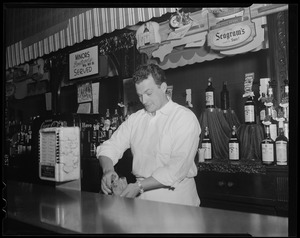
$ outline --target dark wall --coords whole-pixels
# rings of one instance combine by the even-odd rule
[[[8,119],[13,120],[17,119],[24,122],[28,122],[29,118],[32,117],[45,114],[46,108],[46,104],[45,95],[41,94],[42,95],[39,95],[27,97],[23,99],[12,99],[8,101]]]
[[[118,77],[111,77],[107,78],[102,78],[98,80],[100,83],[99,102],[99,113],[103,115],[105,114],[107,108],[109,108],[112,114],[117,107],[118,99],[118,89],[117,87]],[[61,113],[76,113],[78,108],[77,97],[77,84],[72,84],[74,85],[62,87],[60,90],[60,93],[58,106]],[[95,83],[97,80],[93,80]]]
[[[222,89],[222,85],[223,81],[227,81],[227,85],[230,95],[230,106],[236,113],[241,123],[244,123],[244,111],[243,107],[245,100],[242,96],[244,92],[244,85],[245,73],[255,72],[255,76],[253,88],[256,101],[259,96],[259,79],[268,77],[268,50],[259,50],[261,51],[232,56],[228,56],[223,58],[185,66],[166,70],[167,81],[168,85],[173,85],[173,101],[185,106],[185,90],[190,88],[192,91],[192,99],[193,109],[192,109],[198,118],[203,110],[205,109],[205,90],[207,86],[207,81],[209,77],[213,77],[213,85],[215,89],[216,101],[216,106],[220,109],[220,93]]]

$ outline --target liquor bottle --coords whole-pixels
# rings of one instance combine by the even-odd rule
[[[18,150],[17,154],[19,155],[23,154],[23,131],[22,133],[23,129],[23,125],[21,125],[20,128],[20,130],[17,135],[17,140]]]
[[[209,131],[208,127],[205,127],[205,133],[204,137],[202,141],[202,148],[205,148],[204,159],[207,160],[211,160],[212,158],[212,144],[211,140],[209,136]]]
[[[206,103],[206,108],[214,108],[215,106],[214,91],[214,87],[212,85],[212,78],[209,78],[208,81],[208,85],[205,91]]]
[[[22,142],[23,140],[22,147],[22,153],[25,154],[27,153],[27,128],[26,124],[23,125],[22,138]]]
[[[248,96],[248,97],[245,104],[244,103],[244,107],[245,123],[248,124],[255,124],[255,105],[253,99],[253,97],[252,96]]]
[[[234,124],[232,128],[232,133],[231,137],[229,141],[229,159],[233,161],[239,160],[240,158],[240,145],[239,141],[237,137],[236,131],[236,127]]]
[[[288,140],[289,138],[289,87],[288,82],[289,81],[285,80],[284,92],[282,98],[281,104],[280,105],[283,109],[285,121],[284,119],[284,134]]]
[[[32,143],[32,133],[31,126],[29,123],[28,127],[27,140],[27,153],[31,153]]]
[[[275,144],[273,140],[271,139],[270,134],[270,130],[269,125],[265,125],[265,137],[262,141],[261,143],[262,159],[262,163],[267,165],[271,165],[274,164],[275,152]]]
[[[109,127],[110,129],[111,121],[109,109],[107,109],[105,118],[104,123],[104,127],[105,131],[108,131]]]
[[[258,105],[257,109],[258,107],[258,116],[259,120],[261,123],[265,120],[266,116],[266,107],[264,103],[264,102],[266,95],[265,97],[265,93],[262,93],[262,96],[259,101]]]
[[[221,100],[221,110],[228,110],[230,105],[229,102],[229,93],[227,89],[227,81],[224,81],[223,83],[223,87],[221,93],[220,92]]]
[[[119,124],[119,117],[117,109],[115,109],[115,112],[113,116],[112,115],[112,120],[111,127],[113,132],[118,128]]]
[[[288,155],[288,140],[284,134],[283,121],[284,120],[280,120],[279,123],[279,134],[275,141],[276,155],[276,164],[279,165],[287,165]]]
[[[100,121],[98,136],[98,141],[101,145],[106,139],[106,135],[104,126],[105,122],[105,120],[103,116],[101,116]]]
[[[284,100],[286,101],[287,105],[288,106],[284,107],[284,116],[288,122],[289,120],[289,105],[288,107],[289,99],[289,87],[287,83],[284,88]]]
[[[90,141],[90,156],[92,157],[96,155],[96,150],[97,136],[98,138],[97,133],[96,126],[97,125],[93,124],[93,127],[91,135],[92,137]]]
[[[270,127],[270,137],[271,137],[273,141],[275,141],[277,137],[277,124],[278,124],[275,118],[277,118],[277,112],[274,107],[273,100],[274,96],[273,95],[273,90],[271,86],[269,86],[268,91],[268,96],[269,100],[268,101],[265,105],[266,105],[267,116],[269,119],[271,123],[269,127]]]

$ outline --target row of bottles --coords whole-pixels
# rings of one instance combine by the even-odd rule
[[[119,114],[117,109],[115,109],[114,114],[111,115],[111,114],[108,108],[106,111],[105,117],[103,116],[100,117],[100,121],[92,125],[91,135],[87,137],[91,138],[90,139],[89,144],[90,142],[90,156],[95,156],[96,154],[96,149],[100,144],[109,139],[112,135],[118,128],[121,123],[125,120],[125,118],[122,113]]]
[[[13,156],[20,155],[29,154],[31,153],[32,143],[32,132],[31,123],[31,119],[30,122],[26,124],[21,122],[20,120],[19,122],[12,120],[14,121],[9,121],[8,132],[6,139],[8,143],[8,148],[9,146],[8,152],[10,157],[15,157]]]
[[[260,123],[264,125],[268,125],[270,130],[271,139],[276,140],[279,132],[279,127],[278,125],[280,120],[283,120],[283,125],[284,135],[288,138],[289,130],[288,132],[289,126],[289,118],[288,95],[288,85],[286,84],[284,88],[284,92],[282,102],[286,103],[280,103],[278,108],[275,108],[274,103],[274,98],[272,86],[268,86],[267,95],[263,92],[256,109],[255,104],[253,97],[251,96],[248,97],[244,105],[245,119],[245,124],[253,124]],[[258,111],[258,122],[256,119],[256,110]]]
[[[235,125],[234,125],[232,129],[232,134],[228,144],[229,154],[229,160],[234,161],[239,160],[240,158],[240,144],[237,137],[236,131],[237,129]],[[204,155],[204,159],[207,160],[211,160],[213,157],[213,149],[212,142],[209,135],[209,128],[205,126],[204,137],[201,143],[201,147],[205,149]]]
[[[264,140],[261,142],[262,152],[262,162],[267,165],[271,165],[275,163],[278,165],[287,165],[288,157],[288,140],[284,134],[283,123],[283,121],[279,121],[279,134],[275,141],[271,138],[270,133],[270,126],[268,125],[265,126],[265,130],[266,135]]]
[[[261,142],[262,156],[262,163],[268,165],[272,165],[276,163],[278,165],[287,165],[288,155],[288,139],[285,137],[283,127],[283,121],[279,121],[279,134],[275,141],[270,137],[270,129],[268,125],[266,126],[265,137]],[[237,129],[235,125],[232,127],[232,131],[230,139],[228,143],[229,155],[229,161],[236,161],[240,160],[240,144],[239,140],[237,136]],[[201,143],[201,147],[205,149],[204,156],[204,160],[209,160],[213,159],[213,149],[212,142],[209,135],[209,128],[205,126],[204,137]]]
[[[282,116],[284,119],[283,125],[284,129],[284,135],[288,138],[289,130],[289,115],[288,98],[289,90],[288,83],[289,82],[285,81],[284,90],[281,103],[279,104],[279,108],[275,108],[273,88],[269,84],[267,94],[263,93],[256,105],[253,94],[248,96],[244,105],[244,110],[245,124],[254,124],[259,123],[264,124],[268,124],[270,128],[270,132],[272,140],[276,140],[279,132],[278,122]],[[212,78],[208,78],[208,85],[205,91],[205,98],[206,108],[215,108],[215,101],[214,88],[212,82]],[[221,110],[228,110],[230,106],[229,99],[229,92],[227,88],[227,83],[228,82],[224,81],[222,90],[220,94],[221,100]]]
[[[214,93],[215,90],[212,83],[212,78],[209,78],[208,81],[208,85],[205,91],[205,104],[206,108],[215,108],[215,97]],[[230,106],[229,99],[229,92],[227,89],[227,81],[224,81],[222,91],[220,92],[221,102],[221,110],[228,110]]]

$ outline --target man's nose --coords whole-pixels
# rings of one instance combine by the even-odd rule
[[[141,97],[141,101],[144,105],[146,103],[148,98],[147,95],[143,94]]]

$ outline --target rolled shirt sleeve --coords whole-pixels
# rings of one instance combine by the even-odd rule
[[[100,156],[106,156],[110,158],[113,162],[114,166],[118,161],[122,157],[125,150],[129,148],[130,126],[130,121],[129,119],[125,121],[124,121],[112,135],[110,139],[106,141],[97,147],[96,155],[97,159]]]

